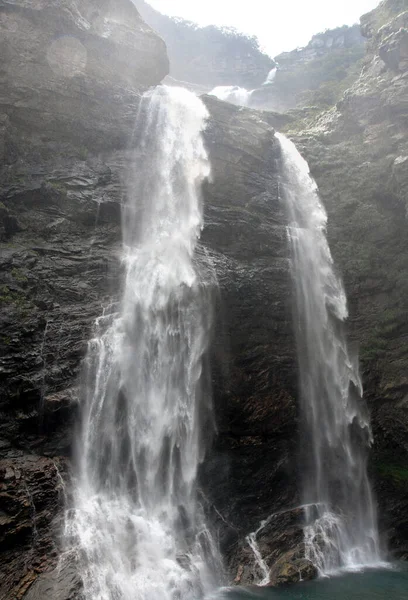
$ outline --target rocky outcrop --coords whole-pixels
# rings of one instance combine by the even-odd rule
[[[336,49],[340,49],[353,48],[357,46],[364,46],[364,38],[361,33],[359,25],[354,25],[350,27],[345,26],[330,30],[314,35],[308,44],[303,48],[299,48],[292,51],[283,53],[276,57],[279,65],[282,69],[291,69],[295,63],[305,66],[309,63],[323,56]]]
[[[349,333],[351,342],[360,352],[366,398],[371,413],[374,436],[371,471],[379,502],[380,529],[392,555],[408,558],[407,510],[408,506],[407,440],[408,424],[406,365],[407,333],[406,273],[408,253],[406,226],[408,183],[406,175],[408,132],[406,128],[407,108],[407,68],[405,49],[406,7],[404,3],[390,0],[362,19],[364,34],[369,35],[368,52],[360,75],[333,109],[323,113],[314,109],[291,111],[285,118],[271,113],[266,117],[270,123],[285,130],[294,139],[309,162],[329,214],[329,239],[337,265],[344,277],[350,305]],[[241,529],[235,523],[253,518],[252,507],[258,507],[258,522],[252,531],[260,527],[260,521],[272,516],[272,520],[257,535],[258,545],[266,564],[272,568],[272,579],[275,584],[295,578],[299,568],[312,577],[310,566],[303,561],[301,523],[289,511],[284,519],[278,509],[295,506],[296,492],[294,488],[296,452],[296,431],[291,437],[287,430],[282,437],[276,431],[268,441],[288,443],[281,487],[274,481],[274,495],[268,485],[268,477],[275,468],[263,461],[251,463],[254,454],[237,445],[239,458],[234,471],[233,453],[229,447],[225,453],[229,469],[240,474],[238,493],[234,498],[249,494],[246,484],[252,471],[261,473],[256,479],[266,485],[250,489],[254,494],[245,511],[237,512],[232,501],[221,506],[230,528],[225,528],[230,568],[238,584],[251,584],[261,580],[263,576]],[[227,496],[231,481],[216,467],[210,474],[221,498]],[[274,529],[274,510],[279,513],[279,526]],[[284,457],[286,452],[278,451],[276,456]],[[268,499],[279,497],[277,505]],[[291,424],[295,427],[295,410]]]
[[[407,462],[408,416],[406,367],[407,361],[407,319],[408,309],[406,287],[408,262],[407,216],[408,180],[406,176],[408,150],[407,109],[407,68],[405,42],[406,2],[387,0],[375,11],[363,17],[363,31],[368,37],[368,51],[361,74],[332,109],[326,112],[314,109],[291,111],[284,118],[271,113],[266,117],[270,123],[286,131],[308,160],[329,214],[329,240],[336,263],[344,278],[350,307],[349,334],[351,342],[360,353],[365,393],[371,414],[374,437],[371,465],[371,473],[379,503],[380,529],[392,555],[408,559],[408,481]],[[250,506],[258,506],[262,514],[258,521],[273,517],[257,536],[258,545],[266,564],[272,568],[272,578],[275,584],[295,578],[297,567],[312,575],[303,558],[301,522],[290,511],[284,518],[272,500],[268,505],[268,491],[263,495],[257,486]],[[231,532],[230,565],[238,583],[250,584],[262,580],[262,575],[241,530],[235,539]],[[279,507],[293,507],[296,496],[294,489],[295,469],[287,469],[292,462],[288,456]],[[240,494],[245,494],[247,456],[243,452],[240,462],[242,476]],[[261,460],[259,466],[267,485],[272,466]],[[222,497],[228,493],[221,476],[212,473]],[[281,440],[287,443],[297,437],[293,429],[293,438],[287,431]],[[241,520],[252,518],[250,507],[247,513],[238,513]],[[279,515],[279,526],[274,530],[275,509]],[[289,456],[296,461],[296,449],[292,445]],[[279,488],[275,483],[274,492],[279,496]]]
[[[126,139],[127,133],[132,124],[139,94],[148,87],[158,83],[168,72],[168,63],[164,43],[141,19],[131,0],[88,0],[81,2],[74,0],[5,0],[0,2],[0,51],[2,58],[0,73],[1,92],[0,97],[0,124],[3,140],[0,157],[7,163],[15,162],[27,155],[53,155],[63,142],[73,145],[78,153],[122,146]]]
[[[0,549],[2,560],[1,598],[22,598],[35,579],[57,559],[57,553],[53,538],[57,536],[60,525],[56,512],[62,508],[64,492],[64,465],[61,460],[27,454],[21,450],[9,448],[8,457],[0,461],[0,504],[1,508],[0,527]],[[2,455],[5,450],[4,439],[2,445]]]
[[[369,51],[360,77],[333,109],[316,118],[308,114],[293,114],[294,121],[286,127],[309,162],[329,214],[329,238],[335,259],[344,277],[350,305],[350,335],[359,346],[366,397],[371,412],[374,435],[372,470],[380,506],[381,528],[388,538],[390,550],[403,558],[408,558],[408,472],[406,468],[408,456],[408,419],[406,363],[408,359],[407,296],[408,243],[406,222],[408,190],[406,170],[408,152],[407,105],[408,74],[405,50],[406,2],[388,0],[362,19],[364,33],[369,36]]]
[[[306,573],[306,566],[311,567],[306,562],[303,540],[303,533],[304,513],[301,507],[284,509],[281,504],[276,511],[272,513],[258,525],[257,530],[253,532],[251,538],[247,537],[240,540],[232,548],[230,559],[230,572],[235,575],[234,584],[247,586],[263,584],[278,587],[283,584],[298,581],[300,569]],[[263,566],[255,555],[253,543],[263,562]],[[304,579],[313,578],[304,576]],[[310,567],[308,572],[312,574]],[[290,498],[282,499],[288,501]],[[289,580],[292,575],[292,581]]]
[[[310,580],[316,579],[318,575],[318,571],[311,561],[304,558],[304,554],[302,551],[294,550],[287,553],[275,563],[270,573],[270,582],[269,586],[274,587],[278,587]]]

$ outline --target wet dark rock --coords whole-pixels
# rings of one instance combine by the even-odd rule
[[[318,575],[318,571],[312,562],[303,557],[302,558],[303,548],[286,553],[273,567],[270,573],[270,587],[278,587],[298,583],[301,581],[306,581],[316,579]]]
[[[229,566],[231,573],[235,576],[234,583],[241,585],[259,585],[268,574],[270,585],[278,585],[283,582],[279,578],[283,572],[289,570],[293,575],[293,570],[288,567],[289,563],[300,566],[306,571],[303,537],[304,511],[300,507],[286,510],[281,509],[269,515],[262,524],[257,525],[259,530],[256,536],[256,543],[267,570],[266,573],[262,570],[247,539],[243,538],[238,541],[231,550]],[[288,502],[289,498],[282,496],[279,500]],[[286,481],[286,487],[290,489],[291,483]]]
[[[0,548],[2,566],[8,575],[2,578],[0,588],[19,597],[45,571],[56,564],[60,526],[53,528],[52,523],[61,518],[62,501],[55,500],[60,483],[53,466],[58,457],[70,457],[78,405],[78,378],[95,318],[101,314],[103,307],[115,300],[121,268],[117,258],[120,247],[120,206],[122,191],[119,174],[125,167],[126,153],[119,151],[103,158],[88,158],[87,162],[60,157],[37,164],[23,163],[16,170],[5,168],[0,191],[3,203],[19,222],[20,230],[0,242],[0,296],[2,307],[0,315],[0,407],[2,415],[0,426],[0,456],[10,464],[29,463],[35,472],[51,472],[49,478],[25,476],[28,492],[32,494],[37,511],[37,497],[44,496],[49,507],[41,513],[38,544],[30,545],[29,513],[19,512],[16,518],[22,529],[21,536],[16,525],[13,540],[16,552],[10,550],[10,542]],[[6,499],[10,492],[8,482],[5,496],[0,496],[0,511],[7,512]],[[46,580],[38,589],[45,590],[47,584]]]
[[[64,460],[57,457],[49,458],[26,454],[21,450],[14,449],[3,442],[1,452],[5,458],[0,458],[0,551],[2,559],[2,576],[0,584],[0,598],[23,598],[26,591],[39,575],[57,563],[58,556],[57,543],[61,511],[64,499],[64,480],[66,476],[66,465]]]
[[[277,157],[279,152],[273,129],[262,114],[228,105],[207,96],[205,100],[212,117],[205,135],[213,167],[213,182],[205,190],[205,226],[202,239],[214,264],[219,286],[219,296],[216,306],[212,359],[214,405],[218,435],[213,449],[203,467],[203,490],[219,534],[223,553],[235,578],[235,568],[232,564],[236,543],[242,543],[246,535],[258,528],[260,521],[284,506],[294,506],[297,500],[292,478],[295,471],[296,421],[295,386],[296,359],[292,333],[288,250],[286,240],[285,220],[279,198]]]
[[[74,562],[64,561],[55,570],[46,573],[35,581],[30,587],[26,595],[24,596],[25,600],[43,600],[47,598],[54,600],[83,600],[82,589],[82,584],[80,579]]]

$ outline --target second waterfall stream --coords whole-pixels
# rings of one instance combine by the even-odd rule
[[[381,558],[376,511],[367,471],[367,459],[371,438],[369,419],[362,397],[362,387],[357,360],[349,352],[344,329],[344,322],[348,315],[346,295],[341,281],[336,273],[326,235],[327,216],[318,194],[317,186],[310,174],[308,165],[291,141],[282,135],[276,134],[281,146],[281,197],[287,215],[294,295],[294,322],[297,341],[302,432],[301,444],[303,493],[302,499],[306,513],[305,536],[306,557],[314,563],[321,575],[379,565]]]
[[[208,348],[210,321],[208,293],[194,263],[194,256],[203,221],[201,201],[201,183],[209,176],[210,167],[202,136],[208,113],[202,101],[185,89],[163,87],[145,94],[141,103],[127,178],[127,196],[123,213],[123,244],[122,259],[125,275],[122,297],[118,307],[109,307],[96,322],[86,361],[83,387],[82,422],[77,451],[77,478],[73,508],[68,515],[66,529],[76,548],[84,587],[84,600],[192,600],[201,598],[214,587],[219,567],[218,552],[197,499],[196,479],[198,467],[204,456],[206,436],[211,428],[211,406],[204,358]]]

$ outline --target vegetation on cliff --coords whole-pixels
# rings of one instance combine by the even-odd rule
[[[200,27],[193,23],[179,18],[172,18],[162,14],[151,7],[143,0],[133,0],[144,19],[165,40],[170,61],[170,75],[177,80],[197,84],[210,88],[220,85],[237,85],[251,89],[261,85],[265,80],[268,73],[274,66],[274,61],[261,50],[256,37],[244,35],[232,28],[222,28],[214,26]]]
[[[365,54],[365,44],[358,25],[350,27],[345,26],[323,32],[314,36],[305,48],[300,48],[278,55],[275,59],[279,66],[273,85],[258,89],[253,96],[253,103],[254,107],[280,111],[284,111],[298,107],[313,106],[323,109],[334,105],[341,97],[344,91],[350,87],[359,76],[362,66],[362,60]]]

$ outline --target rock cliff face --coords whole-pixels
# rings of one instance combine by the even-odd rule
[[[168,73],[168,62],[163,41],[143,22],[130,0],[122,0],[116,3],[112,0],[78,2],[74,0],[7,0],[0,3],[1,94],[0,99],[2,138],[2,155],[7,162],[21,158],[28,143],[36,147],[37,153],[54,155],[53,142],[71,144],[84,152],[89,147],[96,151],[123,144],[132,121],[138,94],[149,86],[158,82]]]
[[[249,549],[244,538],[259,527],[260,521],[284,507],[296,507],[296,402],[296,355],[291,323],[291,290],[285,220],[279,198],[278,167],[279,148],[266,115],[237,108],[207,96],[206,101],[213,117],[206,135],[214,172],[214,180],[206,192],[206,227],[203,233],[203,243],[209,248],[215,264],[219,285],[219,298],[213,345],[214,402],[218,434],[215,446],[203,467],[203,490],[210,507],[210,516],[218,529],[223,553],[233,579],[240,565],[236,556],[237,548]],[[290,543],[275,540],[280,552],[290,548]],[[253,556],[247,561],[253,566]]]
[[[286,52],[281,54],[276,57],[278,63],[283,69],[293,67],[294,64],[303,64],[304,66],[313,61],[326,55],[331,51],[339,49],[353,48],[357,46],[364,46],[364,39],[361,33],[359,25],[345,26],[330,30],[314,35],[306,47],[296,49],[290,52]]]
[[[408,68],[406,38],[408,15],[406,1],[386,0],[375,10],[362,18],[362,31],[368,38],[369,49],[361,75],[333,109],[317,118],[305,117],[306,113],[297,113],[287,128],[309,162],[329,214],[329,236],[334,256],[344,277],[350,304],[350,335],[359,344],[366,395],[371,411],[375,442],[373,450],[372,471],[380,504],[381,527],[388,536],[391,550],[404,558],[408,558],[408,453],[408,383],[406,369],[408,357],[407,300],[408,246],[406,219],[407,215],[408,181],[406,174],[408,150]]]

